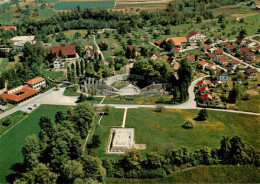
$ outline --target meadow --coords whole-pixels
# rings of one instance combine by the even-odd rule
[[[134,179],[112,178],[107,178],[107,183],[130,184],[134,183],[138,184],[155,183],[259,183],[260,177],[260,168],[255,166],[247,165],[238,166],[228,165],[215,165],[211,166],[200,166],[192,169],[179,172],[170,175],[164,178],[146,179]]]
[[[109,0],[105,1],[73,1],[61,1],[57,3],[52,7],[57,10],[68,10],[78,7],[76,6],[80,6],[82,8],[101,8],[112,9],[114,7],[115,1],[113,0]]]
[[[31,113],[28,117],[18,124],[11,130],[2,137],[0,139],[0,156],[1,154],[0,161],[0,183],[6,183],[6,176],[14,172],[9,168],[13,165],[18,162],[22,162],[22,156],[21,149],[24,144],[25,144],[25,140],[26,136],[33,134],[34,134],[38,135],[40,128],[38,124],[39,118],[42,116],[48,116],[54,123],[55,117],[55,115],[57,111],[61,111],[66,112],[69,107],[67,106],[57,106],[45,105],[41,105],[40,107]]]

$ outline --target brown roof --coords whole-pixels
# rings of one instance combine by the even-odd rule
[[[216,58],[215,54],[211,53],[207,53],[206,55],[211,58]]]
[[[100,45],[102,47],[105,42],[104,41],[100,41],[99,43],[99,47]]]
[[[131,52],[134,48],[135,51],[137,51],[137,50],[136,46],[129,46],[126,48],[129,48]]]
[[[242,47],[241,49],[240,47],[240,52],[241,54],[245,54],[249,52],[249,49],[246,47]]]
[[[204,61],[200,61],[198,64],[202,66],[207,65],[205,64],[209,64],[208,63]]]
[[[33,78],[25,82],[25,83],[29,85],[33,85],[45,80],[45,78],[41,77],[36,77],[34,78]]]
[[[223,54],[223,50],[221,49],[217,49],[213,52],[216,52],[214,53],[218,55]]]
[[[149,56],[150,59],[154,54],[157,58],[161,57],[161,54],[160,53],[150,53]]]
[[[241,37],[237,39],[236,42],[238,43],[242,43],[242,42],[244,38]]]
[[[252,56],[255,57],[257,55],[253,52],[248,52],[247,54],[248,56]]]
[[[211,95],[207,94],[205,94],[201,96],[202,101],[203,100],[207,99],[211,99],[212,101],[212,99]]]
[[[187,37],[175,37],[171,38],[167,38],[164,40],[166,43],[170,40],[172,40],[175,46],[181,46],[182,44],[183,43],[187,43],[188,42],[186,38]]]
[[[224,71],[219,71],[215,74],[218,76],[219,76],[223,73],[225,73],[228,77],[228,73]]]
[[[247,70],[251,73],[257,73],[257,69],[253,68],[251,68]]]
[[[194,62],[195,60],[195,56],[194,55],[191,55],[187,56],[187,58],[190,62]]]
[[[72,55],[76,55],[76,52],[75,45],[60,45],[62,46],[57,46],[51,47],[51,51],[52,53],[56,53],[57,58],[59,54],[60,49],[61,50],[63,55],[68,56]]]
[[[197,34],[201,34],[201,33],[193,31],[188,34],[188,38],[189,38]]]
[[[5,92],[1,94],[1,98],[2,97],[5,99],[16,102],[19,102],[23,100],[40,92],[39,90],[33,89],[27,85],[22,88],[22,89],[10,94],[8,94]]]
[[[211,49],[211,45],[204,45],[204,47],[206,50]]]
[[[172,51],[175,53],[179,53],[179,52],[178,48],[174,47],[176,48],[172,48]]]
[[[197,83],[197,86],[199,86],[203,84],[207,85],[207,83],[205,81],[201,80]]]
[[[235,45],[230,45],[228,46],[229,50],[231,50],[235,49]]]
[[[9,30],[7,31],[12,30],[17,30],[17,27],[15,26],[2,26],[4,27],[0,27],[0,29]]]
[[[226,62],[227,58],[224,56],[219,56],[219,60],[223,63]]]
[[[198,90],[200,91],[198,92],[202,93],[204,91],[208,91],[209,93],[209,91],[208,87],[204,86]]]
[[[160,46],[162,42],[160,41],[156,41],[155,44],[159,46]]]
[[[228,42],[222,42],[221,45],[224,46],[228,46],[229,45]]]
[[[237,60],[232,60],[234,61],[230,61],[234,64],[239,64],[241,62]]]

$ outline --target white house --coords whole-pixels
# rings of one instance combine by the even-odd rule
[[[32,88],[35,89],[39,89],[43,86],[44,87],[46,86],[46,82],[45,78],[41,77],[36,77],[32,79],[31,79],[24,83],[27,84]]]
[[[195,42],[204,40],[206,37],[206,36],[198,32],[193,31],[189,33],[188,36],[188,41],[191,42]]]
[[[14,36],[11,40],[13,43],[13,49],[22,50],[23,50],[25,43],[28,42],[32,44],[35,44],[36,40],[35,42],[35,36],[16,36],[15,38]]]

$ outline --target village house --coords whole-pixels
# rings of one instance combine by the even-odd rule
[[[0,27],[0,29],[2,29],[8,31],[12,30],[17,31],[17,27],[15,26],[4,26]]]
[[[162,42],[161,41],[157,41],[156,40],[155,45],[161,47]]]
[[[212,64],[209,63],[205,68],[208,70],[215,70],[216,68],[216,66]]]
[[[208,87],[204,86],[200,88],[199,91],[200,95],[209,94],[210,93],[210,89],[209,91]]]
[[[219,56],[215,61],[216,64],[220,64],[221,65],[225,63],[226,63],[227,59],[226,56],[222,55],[224,56]]]
[[[221,47],[226,47],[230,44],[227,42],[222,42],[218,45]]]
[[[200,61],[198,64],[198,67],[202,69],[202,70],[206,70],[205,69],[208,65],[208,63],[204,61]]]
[[[212,45],[205,45],[203,46],[202,46],[201,50],[204,52],[210,52],[211,46]]]
[[[257,55],[253,52],[247,52],[245,55],[246,59],[250,61],[251,61],[255,60],[256,56]]]
[[[214,51],[215,55],[219,56],[223,54],[223,50],[221,49],[217,49],[215,50]]]
[[[194,55],[189,55],[186,57],[190,62],[194,63],[192,62],[195,62],[195,58],[196,59]]]
[[[177,47],[173,48],[172,48],[170,52],[170,54],[172,54],[174,56],[179,54],[179,51]]]
[[[53,64],[54,69],[60,69],[65,68],[65,64],[62,59],[56,58]]]
[[[135,57],[136,56],[138,55],[138,51],[136,46],[127,46],[127,49],[131,50],[130,51],[135,53]]]
[[[54,54],[56,54],[56,58],[62,58],[62,56],[64,56],[67,58],[75,58],[77,55],[75,47],[75,45],[64,45],[64,44],[60,46],[55,46],[50,48],[50,51]],[[60,51],[62,54],[62,55],[61,57],[60,55]]]
[[[249,78],[253,78],[257,76],[257,71],[258,73],[257,69],[253,68],[249,68],[251,69],[246,69],[245,72],[246,77]]]
[[[206,60],[214,60],[216,57],[216,55],[212,53],[206,53],[204,57]]]
[[[231,61],[227,64],[231,67],[234,68],[241,64],[238,60],[232,60],[234,61]]]
[[[104,41],[100,41],[98,45],[101,49],[102,48],[104,43],[106,43]]]
[[[239,45],[243,43],[244,42],[244,38],[243,37],[239,37],[236,41],[237,44]]]
[[[159,53],[150,53],[148,56],[150,59],[155,60],[159,59],[161,56],[161,54]]]
[[[41,87],[45,87],[46,86],[46,82],[45,78],[41,77],[36,77],[34,78],[29,80],[24,83],[28,85],[33,89],[41,89]]]
[[[11,38],[12,43],[13,41],[13,49],[15,49],[20,50],[20,51],[24,49],[24,45],[28,42],[29,43],[34,44],[36,43],[35,38],[35,36],[18,36]]]
[[[205,35],[198,32],[193,31],[189,33],[188,36],[188,41],[191,42],[196,42],[204,40],[206,37]]]
[[[212,97],[211,95],[206,93],[207,94],[205,94],[201,96],[201,100],[203,104],[206,104],[214,99]]]
[[[238,78],[237,80],[237,84],[241,85],[243,80],[242,78]]]
[[[249,52],[249,49],[246,47],[241,47],[243,48],[239,48],[237,51],[237,53],[238,53],[242,55],[244,55]]]
[[[229,46],[225,46],[224,49],[226,52],[233,52],[236,47],[234,46],[236,45],[227,45]]]
[[[197,83],[198,90],[199,89],[203,87],[208,85],[207,84],[206,81],[202,80],[201,80],[198,82]]]
[[[86,51],[93,51],[94,50],[92,45],[86,45],[84,49]]]
[[[179,47],[179,48],[187,44],[188,42],[186,38],[187,37],[175,37],[171,38],[167,38],[163,41],[163,45],[165,49],[166,47],[166,43],[170,40],[172,40],[173,44],[174,42],[175,47]]]
[[[217,80],[221,82],[228,82],[228,77],[229,77],[227,72],[223,71],[218,71],[216,75]]]
[[[246,43],[244,45],[245,47],[252,48],[256,46],[256,43],[250,40],[246,41]]]

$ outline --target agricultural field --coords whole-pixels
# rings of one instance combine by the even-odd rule
[[[80,6],[82,8],[103,8],[110,9],[114,8],[115,1],[113,0],[109,0],[105,1],[73,1],[60,1],[58,2],[53,6],[55,10],[68,10],[78,7],[76,6]]]
[[[25,140],[26,136],[33,134],[39,135],[38,134],[40,128],[38,125],[39,118],[42,116],[47,116],[52,119],[53,123],[54,121],[55,115],[57,111],[61,111],[66,112],[69,107],[67,106],[59,106],[45,105],[41,105],[40,107],[31,113],[28,117],[18,124],[10,131],[0,138],[0,156],[1,154],[0,161],[0,183],[6,183],[6,179],[5,177],[14,172],[9,168],[14,164],[22,161],[22,156],[21,149],[24,144],[25,144]]]
[[[144,153],[155,151],[162,151],[168,147],[177,147],[184,146],[192,151],[205,147],[216,148],[220,146],[220,140],[225,136],[229,136],[231,137],[237,135],[241,136],[244,140],[258,150],[260,150],[259,126],[260,117],[252,115],[241,114],[237,114],[226,112],[212,111],[208,111],[209,116],[206,121],[195,121],[196,125],[194,129],[188,130],[181,127],[187,119],[196,118],[199,111],[197,110],[167,110],[161,113],[154,112],[154,109],[137,108],[139,109],[127,109],[126,128],[135,128],[135,140],[137,144],[147,144],[147,149],[141,152]],[[94,134],[100,136],[101,143],[100,147],[93,151],[96,156],[103,157],[111,157],[116,159],[121,158],[114,155],[106,155],[105,152],[107,145],[110,131],[110,127],[108,127],[97,125]],[[119,126],[121,123],[115,123],[123,119],[123,111],[115,112],[120,110],[116,108],[116,111],[112,111],[109,115],[103,117],[100,123],[102,125]]]
[[[125,9],[132,8],[137,9],[135,8],[144,9],[150,9],[154,10],[157,9],[166,8],[167,4],[171,1],[167,0],[135,0],[117,0],[115,8],[118,9]]]
[[[57,71],[45,70],[44,72],[44,76],[49,79],[56,82],[60,82],[64,80],[65,78],[66,80],[66,78],[63,71]]]
[[[132,179],[112,178],[108,178],[106,183],[123,184],[129,184],[136,183],[140,184],[155,183],[258,183],[260,179],[260,168],[255,166],[245,165],[240,166],[224,165],[214,165],[212,166],[201,166],[172,174],[164,178],[148,179]]]

